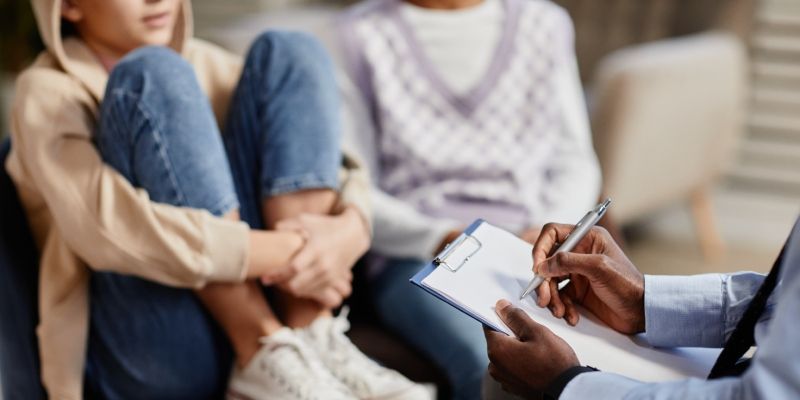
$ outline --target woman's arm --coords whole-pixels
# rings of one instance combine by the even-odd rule
[[[594,206],[600,196],[601,182],[600,167],[593,147],[587,112],[575,55],[572,22],[564,12],[562,24],[564,36],[557,53],[562,59],[562,68],[557,70],[555,80],[555,90],[562,115],[562,131],[549,165],[552,178],[543,194],[547,199],[546,204],[550,205],[541,216],[548,220],[531,221],[531,225],[542,225],[547,222],[555,221],[566,223],[572,223],[577,220],[589,209]]]

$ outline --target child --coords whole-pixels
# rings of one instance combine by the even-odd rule
[[[355,165],[338,151],[338,105],[327,59],[316,43],[297,33],[266,33],[256,40],[244,62],[220,49],[191,37],[191,10],[188,0],[32,0],[47,50],[19,77],[13,115],[13,151],[6,166],[18,188],[41,252],[40,323],[38,330],[43,382],[50,398],[220,398],[226,391],[229,398],[419,398],[421,387],[367,359],[344,335],[348,321],[330,313],[350,292],[351,266],[369,245],[369,230],[363,178]],[[281,287],[273,293],[282,321],[273,314],[256,279]]]
[[[408,283],[408,278],[467,225],[480,216],[534,241],[540,226],[548,221],[575,222],[599,198],[600,171],[592,147],[572,43],[572,27],[567,13],[547,0],[370,0],[347,11],[338,23],[344,63],[352,80],[351,89],[344,87],[352,121],[353,141],[376,180],[373,254],[380,257],[371,267],[373,301],[384,322],[431,358],[447,373],[456,398],[477,398],[488,361],[483,334],[478,323]]]

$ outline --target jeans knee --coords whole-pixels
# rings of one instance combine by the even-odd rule
[[[142,131],[135,128],[145,122],[158,125],[168,118],[177,118],[190,119],[197,124],[217,127],[208,101],[197,80],[192,65],[179,54],[170,48],[161,46],[146,46],[133,51],[127,55],[115,66],[110,75],[101,107],[101,128],[98,133],[98,139],[101,144],[105,137],[136,135]],[[180,130],[175,129],[166,132],[173,133],[184,133],[190,129]]]
[[[275,71],[276,69],[290,72],[305,79],[312,78],[320,78],[332,73],[332,63],[327,53],[317,39],[307,33],[290,31],[266,31],[259,35],[253,43],[247,55],[246,65],[251,68],[256,68],[262,71],[270,70]]]
[[[187,80],[194,77],[193,69],[190,64],[172,49],[162,46],[146,46],[133,51],[121,59],[111,72],[108,85],[110,89],[123,87],[134,91],[141,90],[146,81],[152,82],[152,86],[168,90],[174,85],[183,85]]]

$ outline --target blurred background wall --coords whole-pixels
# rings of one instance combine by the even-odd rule
[[[764,0],[756,16],[755,28],[750,40],[753,88],[750,99],[751,111],[747,126],[747,135],[742,147],[739,162],[732,173],[733,180],[740,186],[796,195],[800,193],[800,2],[792,0]]]

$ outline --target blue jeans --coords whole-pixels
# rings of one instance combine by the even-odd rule
[[[331,65],[322,48],[306,35],[272,31],[259,37],[250,49],[221,134],[206,95],[201,90],[191,65],[170,49],[158,47],[141,48],[128,55],[111,71],[95,139],[105,162],[115,168],[135,186],[145,189],[154,202],[204,209],[218,216],[238,208],[242,218],[253,228],[263,227],[260,205],[264,197],[311,188],[337,188],[338,169],[341,161],[338,98]],[[232,365],[232,351],[225,336],[191,290],[169,287],[135,277],[105,272],[93,272],[90,285],[90,332],[85,379],[86,394],[94,398],[193,399],[222,397]]]
[[[424,267],[424,263],[418,260],[395,259],[390,261],[381,272],[370,284],[370,294],[378,314],[384,324],[432,360],[445,373],[452,388],[454,399],[480,399],[481,384],[489,362],[486,350],[486,344],[481,324],[419,288],[409,283],[409,279]]]

